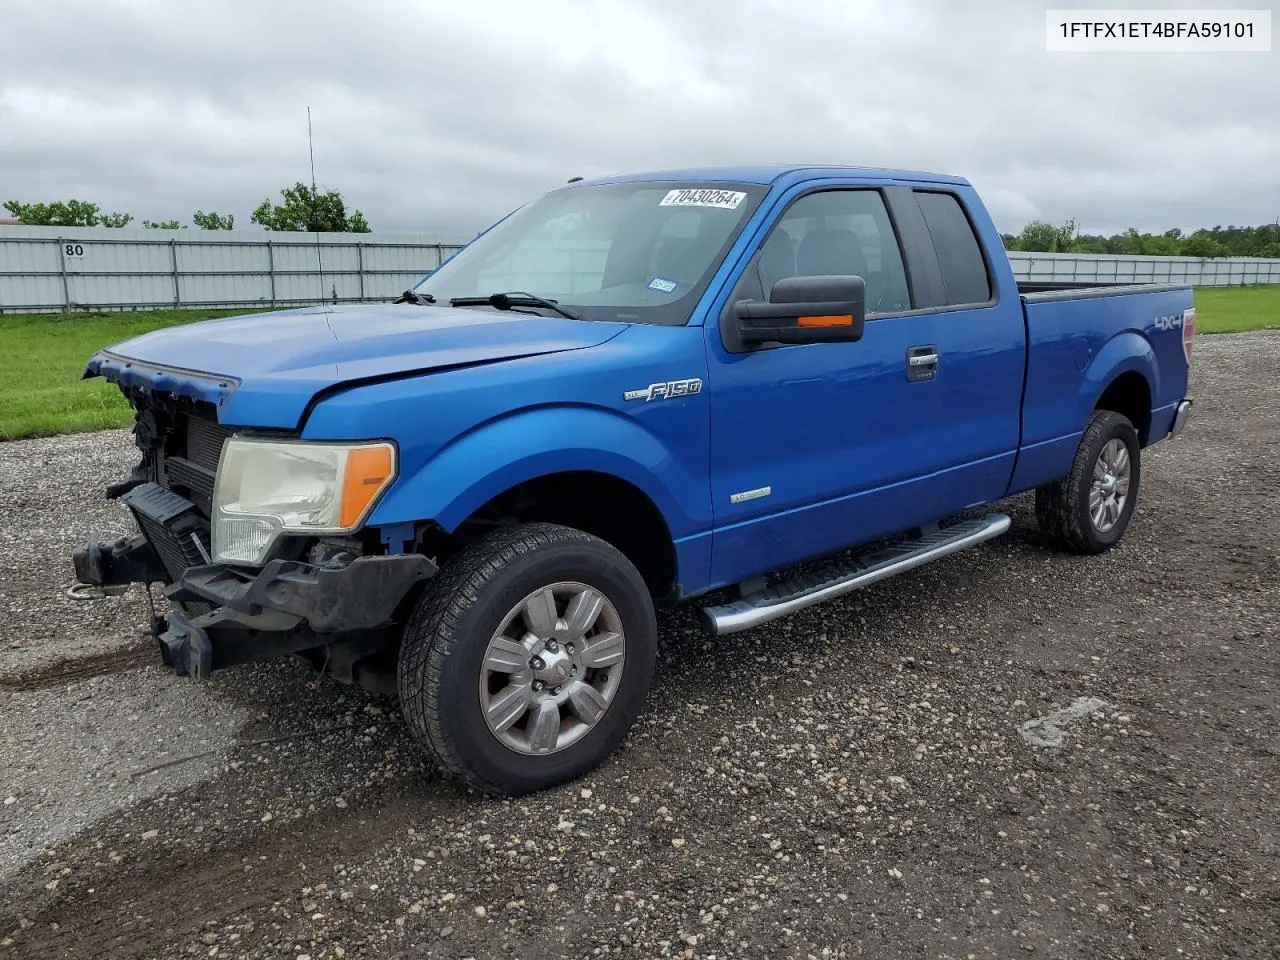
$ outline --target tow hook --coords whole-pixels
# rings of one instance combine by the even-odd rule
[[[70,599],[81,602],[103,599],[109,597],[121,595],[128,591],[130,584],[100,585],[81,583],[75,583],[63,589],[64,595]]]

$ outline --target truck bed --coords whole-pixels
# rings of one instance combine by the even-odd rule
[[[1134,422],[1145,444],[1162,438],[1171,427],[1176,403],[1186,395],[1188,363],[1183,344],[1184,323],[1193,329],[1194,313],[1191,286],[1184,284],[1140,284],[1044,287],[1036,284],[1018,285],[1025,318],[1028,352],[1023,408],[1023,433],[1013,490],[1029,489],[1066,474],[1082,430],[1103,390],[1123,375],[1119,388],[1135,393],[1135,405],[1148,413]]]
[[[1024,282],[1019,281],[1017,285],[1019,293],[1029,302],[1039,303],[1097,297],[1118,296],[1140,293],[1150,293],[1189,289],[1189,284],[1121,283],[1113,284],[1089,284],[1061,281]]]

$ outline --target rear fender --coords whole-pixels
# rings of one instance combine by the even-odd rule
[[[1158,396],[1159,375],[1157,358],[1149,341],[1136,331],[1128,330],[1110,339],[1097,352],[1081,374],[1069,377],[1060,365],[1057,377],[1046,371],[1046,380],[1057,383],[1052,401],[1047,403],[1044,389],[1040,391],[1035,422],[1036,433],[1021,448],[1008,492],[1014,493],[1033,488],[1065,476],[1069,473],[1079,440],[1105,391],[1118,378],[1132,371],[1144,377],[1153,398]]]
[[[1150,342],[1136,331],[1128,330],[1112,338],[1099,350],[1086,370],[1077,398],[1074,421],[1081,432],[1086,427],[1099,400],[1110,385],[1123,374],[1134,371],[1146,379],[1153,405],[1162,394],[1158,359]]]

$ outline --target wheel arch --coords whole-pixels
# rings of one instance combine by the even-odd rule
[[[546,522],[574,528],[598,537],[618,549],[638,569],[653,596],[664,597],[676,591],[678,562],[674,542],[665,517],[651,498],[639,486],[613,474],[592,470],[559,471],[531,477],[497,494],[468,514],[450,533],[457,543],[464,544],[500,524]]]
[[[1096,410],[1110,410],[1126,416],[1134,425],[1144,446],[1149,442],[1154,398],[1159,395],[1160,381],[1158,359],[1150,342],[1136,331],[1127,331],[1106,342],[1086,371],[1083,394],[1087,404],[1079,413],[1082,427]]]
[[[1128,370],[1117,375],[1105,388],[1095,404],[1094,410],[1109,410],[1125,416],[1134,426],[1138,433],[1141,444],[1145,446],[1149,441],[1152,417],[1152,390],[1145,376],[1135,370]]]
[[[501,522],[541,520],[576,527],[612,543],[638,566],[656,597],[673,591],[682,578],[677,547],[681,539],[709,528],[709,491],[688,458],[679,455],[633,418],[597,408],[558,406],[520,413],[494,421],[453,441],[399,483],[375,510],[369,523],[379,525],[431,523],[451,541],[469,541],[478,529]],[[689,567],[697,566],[698,556],[694,550],[687,557]],[[699,570],[684,571],[698,579]]]

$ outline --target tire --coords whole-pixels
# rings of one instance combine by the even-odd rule
[[[1070,473],[1063,479],[1036,489],[1036,515],[1040,531],[1058,548],[1082,554],[1099,554],[1108,550],[1121,540],[1132,517],[1138,498],[1141,470],[1141,451],[1138,433],[1127,417],[1113,411],[1097,410],[1093,415],[1079,443]],[[1127,487],[1121,477],[1122,469],[1106,469],[1122,448],[1127,459]],[[1095,493],[1100,494],[1104,508],[1100,523],[1093,515],[1100,501],[1090,502]],[[1115,481],[1108,494],[1108,481]],[[1123,489],[1123,500],[1117,496]]]
[[[515,797],[571,780],[597,766],[620,744],[640,714],[653,677],[657,634],[654,607],[642,576],[624,555],[601,539],[572,528],[545,523],[530,523],[499,529],[464,547],[427,585],[408,618],[398,661],[397,683],[401,707],[412,734],[444,770],[485,793]],[[551,624],[547,590],[555,605],[555,627]],[[585,634],[576,627],[590,619]]]

